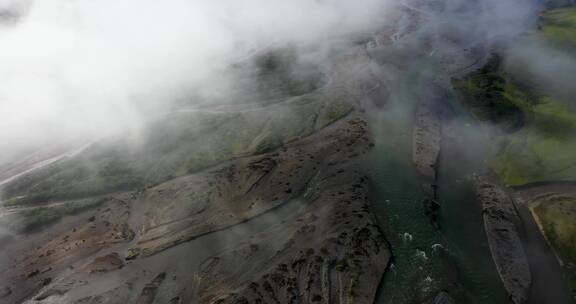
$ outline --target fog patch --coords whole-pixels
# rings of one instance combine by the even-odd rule
[[[573,96],[576,96],[576,88],[574,85],[574,75],[576,75],[576,57],[573,55],[561,49],[552,46],[544,41],[537,39],[525,39],[524,41],[512,45],[505,51],[506,67],[516,78],[528,85],[532,86],[545,93],[566,102],[570,102],[572,106],[576,106],[576,101]]]
[[[108,136],[123,131],[137,132],[147,118],[160,112],[169,110],[174,102],[185,100],[188,104],[205,103],[214,95],[230,99],[228,88],[235,85],[238,79],[230,67],[263,49],[279,46],[301,46],[332,43],[334,37],[357,34],[375,29],[382,23],[387,1],[367,0],[357,4],[342,0],[322,1],[296,0],[292,1],[234,0],[210,1],[169,0],[160,2],[151,0],[126,0],[78,1],[50,0],[27,2],[1,0],[0,5],[0,50],[0,111],[3,115],[0,125],[0,147],[2,151],[13,150],[34,141]]]

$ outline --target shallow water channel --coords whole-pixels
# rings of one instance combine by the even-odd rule
[[[407,74],[397,80],[395,94],[391,96],[386,109],[373,116],[372,128],[376,138],[376,148],[370,159],[375,191],[374,209],[393,254],[392,263],[381,284],[376,303],[382,304],[423,303],[441,290],[449,291],[461,303],[509,303],[491,258],[483,226],[481,207],[474,195],[471,183],[467,178],[484,167],[482,143],[484,139],[454,99],[447,98],[446,104],[452,114],[452,122],[445,127],[438,173],[438,199],[441,206],[438,223],[441,230],[436,230],[424,212],[423,201],[425,195],[421,190],[412,160],[412,131],[416,98],[414,93],[426,85],[426,80],[418,81],[414,75]]]

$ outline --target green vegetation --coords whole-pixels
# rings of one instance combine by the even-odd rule
[[[569,106],[570,101],[554,99],[546,94],[546,88],[540,88],[538,84],[527,75],[515,70],[507,70],[495,56],[484,68],[463,80],[455,81],[454,86],[461,94],[463,100],[477,119],[495,124],[502,131],[494,139],[493,155],[490,165],[503,182],[509,185],[520,185],[532,182],[555,180],[576,180],[576,158],[573,153],[576,149],[576,111]],[[557,48],[563,40],[562,48],[570,48],[576,45],[576,9],[561,9],[545,13],[542,19],[541,31],[526,38],[546,42]],[[576,48],[572,48],[573,52],[576,59]]]
[[[322,126],[326,125],[332,122],[336,121],[350,113],[353,109],[349,102],[342,100],[334,100],[334,102],[329,103],[326,105],[326,109],[323,116],[319,119]]]
[[[493,56],[489,62],[478,72],[461,81],[455,82],[455,86],[462,94],[462,100],[470,109],[473,115],[478,119],[484,121],[488,121],[495,124],[502,129],[508,131],[512,131],[522,126],[524,117],[521,109],[506,93],[507,80],[503,74],[499,56]]]
[[[546,0],[545,2],[544,0],[545,7],[549,9],[556,9],[561,8],[572,7],[575,5],[574,4],[573,0]]]
[[[494,170],[507,185],[519,185],[533,182],[551,180],[576,180],[576,159],[573,154],[576,149],[576,114],[565,105],[547,98],[540,98],[535,105],[526,101],[530,98],[516,86],[510,83],[507,87],[507,93],[515,103],[521,107],[527,117],[526,126],[517,132],[500,138],[498,147],[491,165]]]
[[[563,102],[544,95],[545,88],[539,89],[536,84],[531,84],[529,79],[521,81],[516,80],[526,75],[512,75],[504,73],[508,80],[505,91],[511,102],[520,107],[527,117],[527,125],[519,132],[500,141],[503,147],[492,164],[495,171],[507,184],[518,185],[536,181],[555,180],[576,180],[576,158],[573,153],[576,149],[576,112]],[[576,59],[576,9],[560,9],[548,12],[543,15],[541,23],[541,31],[529,38],[543,40],[553,47],[560,47],[571,51]]]
[[[17,211],[2,219],[2,222],[5,222],[9,229],[16,232],[32,232],[51,224],[55,223],[63,217],[66,216],[78,214],[88,210],[93,209],[103,204],[106,200],[101,198],[99,199],[88,199],[76,201],[69,201],[50,206],[28,208],[21,211]]]
[[[546,181],[576,180],[576,112],[573,107],[575,96],[551,96],[554,92],[554,88],[548,88],[546,83],[540,83],[535,79],[540,79],[523,68],[522,64],[503,64],[495,56],[484,68],[464,79],[453,82],[455,87],[474,116],[479,120],[495,125],[497,130],[491,140],[493,155],[489,157],[489,165],[505,184],[512,185],[520,185],[533,182]],[[543,199],[531,207],[532,213],[539,223],[547,239],[563,263],[564,274],[576,297],[576,224],[576,198],[555,196]],[[560,51],[576,58],[576,9],[560,9],[545,13],[542,17],[539,31],[522,38],[520,46],[543,46]]]
[[[554,196],[540,201],[531,207],[531,211],[537,219],[549,243],[554,249],[562,263],[564,275],[572,290],[573,295],[576,299],[576,224],[576,198],[572,197],[558,196]]]
[[[572,8],[564,8],[562,9],[552,10],[547,12],[542,16],[540,26],[542,35],[554,46],[571,51],[576,51],[576,9]]]
[[[485,68],[464,80],[454,83],[464,100],[476,118],[493,123],[503,131],[494,139],[494,156],[490,163],[491,167],[500,177],[502,181],[509,185],[519,185],[537,181],[554,180],[574,180],[576,176],[576,159],[573,154],[576,149],[576,113],[564,104],[541,95],[518,82],[500,66],[497,60],[492,60]]]
[[[336,271],[341,272],[345,272],[347,270],[348,266],[347,262],[345,260],[341,260],[343,261],[338,262],[335,267]]]
[[[261,135],[259,139],[255,142],[257,142],[256,146],[254,150],[257,154],[266,153],[271,151],[275,148],[278,147],[283,144],[283,140],[281,136],[280,136],[276,133],[266,133]]]

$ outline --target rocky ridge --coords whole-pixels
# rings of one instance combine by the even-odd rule
[[[510,296],[511,301],[517,304],[526,303],[530,286],[532,281],[529,263],[520,237],[521,229],[520,218],[516,209],[514,202],[507,192],[500,186],[484,177],[476,177],[475,182],[475,190],[483,206],[484,222],[492,256],[496,265],[498,272],[503,283]]]

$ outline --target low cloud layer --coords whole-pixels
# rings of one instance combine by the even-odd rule
[[[538,9],[538,0],[427,1],[391,0],[303,0],[281,1],[253,0],[97,0],[0,0],[0,114],[0,148],[5,156],[21,147],[48,145],[79,138],[92,139],[126,130],[137,130],[147,117],[170,109],[173,101],[203,102],[202,97],[214,95],[228,97],[230,87],[247,84],[229,70],[230,66],[249,57],[256,51],[271,47],[289,45],[302,47],[315,43],[328,48],[333,46],[332,38],[376,31],[389,21],[399,28],[399,35],[414,29],[402,29],[402,20],[410,20],[412,15],[418,15],[417,34],[401,42],[407,52],[427,48],[427,41],[437,39],[433,48],[435,53],[450,58],[456,53],[487,41],[504,42],[531,27]]]
[[[572,106],[576,106],[574,103],[574,96],[576,96],[576,88],[574,85],[574,75],[576,75],[576,59],[573,55],[566,51],[554,46],[549,42],[539,39],[534,38],[532,39],[526,39],[520,43],[515,44],[508,48],[505,53],[507,68],[513,72],[516,77],[530,85],[536,87],[545,94],[565,102],[569,102]]]
[[[170,101],[185,97],[200,85],[204,91],[217,90],[233,81],[225,70],[228,65],[247,56],[256,50],[275,44],[305,44],[335,36],[368,31],[378,26],[386,9],[385,0],[365,0],[360,3],[342,0],[320,1],[301,0],[283,1],[249,0],[169,0],[165,1],[143,0],[44,0],[40,1],[0,0],[0,112],[0,149],[22,145],[34,141],[52,141],[70,137],[100,136],[131,128],[137,128],[147,112],[160,111]]]

